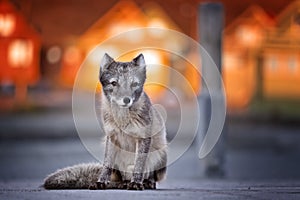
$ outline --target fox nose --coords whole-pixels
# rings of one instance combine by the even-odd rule
[[[123,101],[125,104],[129,104],[131,101],[132,100],[128,97],[124,97],[123,100]]]

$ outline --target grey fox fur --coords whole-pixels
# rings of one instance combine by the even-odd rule
[[[164,178],[166,174],[167,154],[167,145],[165,125],[163,120],[159,113],[153,108],[148,96],[143,89],[146,78],[146,64],[142,53],[130,62],[117,62],[106,53],[101,61],[100,68],[99,79],[102,85],[102,95],[100,120],[105,134],[105,152],[103,164],[94,163],[77,165],[61,169],[46,177],[44,184],[45,189],[104,189],[113,188],[139,190],[156,188],[156,183]]]

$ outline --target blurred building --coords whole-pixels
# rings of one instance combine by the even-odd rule
[[[20,11],[13,6],[8,0],[0,1],[0,70],[0,84],[9,85],[19,85],[17,84],[25,85],[32,84],[36,83],[39,79],[39,71],[40,67],[39,63],[40,55],[40,50],[41,44],[39,35],[33,28]]]
[[[300,27],[300,1],[295,1],[280,13],[276,19],[276,26],[272,28],[268,31],[260,53],[262,60],[261,67],[263,68],[262,73],[262,94],[264,98],[296,99],[300,99]]]
[[[153,98],[160,94],[166,87],[173,86],[177,88],[181,88],[183,95],[188,95],[189,91],[184,89],[184,83],[179,83],[171,78],[173,72],[166,65],[181,71],[183,76],[185,76],[189,83],[196,92],[199,88],[199,76],[194,68],[186,62],[184,63],[181,59],[180,65],[174,61],[176,56],[172,55],[172,52],[168,52],[162,49],[170,49],[170,46],[174,51],[181,52],[185,52],[188,48],[184,41],[181,41],[171,35],[164,34],[163,31],[155,30],[155,28],[176,30],[182,32],[178,26],[171,19],[157,3],[146,3],[143,7],[139,7],[134,1],[126,0],[121,0],[115,4],[112,8],[83,33],[75,42],[67,46],[62,59],[61,78],[61,84],[72,87],[78,71],[83,62],[85,70],[80,72],[84,74],[81,80],[81,87],[90,90],[94,90],[97,77],[91,78],[94,74],[99,74],[99,64],[104,53],[108,53],[113,57],[120,61],[127,61],[131,59],[139,53],[143,53],[148,64],[146,89],[148,93]],[[155,46],[161,47],[161,49],[144,49],[138,50],[142,47],[150,47]],[[160,83],[156,84],[147,85],[147,83]],[[128,47],[130,47],[130,52],[127,51]],[[88,54],[92,52],[93,56]],[[191,73],[194,69],[195,73]]]
[[[299,99],[300,95],[299,85],[300,81],[300,37],[299,33],[300,27],[300,1],[295,1],[285,9],[275,18],[269,17],[263,9],[257,6],[253,6],[248,9],[228,26],[225,31],[224,38],[224,80],[229,108],[237,109],[246,107],[254,98],[267,99]]]
[[[224,34],[224,43],[223,72],[224,82],[226,89],[227,100],[229,108],[241,108],[247,106],[255,95],[257,84],[257,70],[258,60],[257,60],[259,51],[262,47],[262,44],[265,39],[267,29],[273,26],[273,20],[265,13],[263,9],[257,6],[252,6],[234,20],[231,24],[226,27]]]
[[[23,105],[27,97],[27,89],[29,85],[35,85],[38,81],[40,77],[40,51],[41,45],[40,36],[33,28],[21,12],[12,4],[8,0],[0,1],[0,70],[1,108],[6,109],[13,107],[14,104]],[[7,97],[11,96],[11,88],[14,88],[13,101],[6,101]],[[6,99],[3,102],[2,99]],[[8,89],[9,92],[5,91]]]

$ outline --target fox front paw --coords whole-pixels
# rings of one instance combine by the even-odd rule
[[[156,182],[155,181],[145,180],[144,179],[143,185],[145,189],[154,189],[152,190],[156,189]]]
[[[93,183],[89,185],[88,189],[91,190],[97,190],[98,188],[97,189],[97,184],[95,183]]]
[[[128,187],[129,181],[122,181],[124,182],[120,182],[117,187],[119,189],[127,189]]]
[[[97,182],[95,183],[91,183],[93,184],[89,185],[89,189],[92,190],[94,190],[101,189],[99,190],[103,189],[101,190],[106,189],[106,184],[103,182]]]
[[[144,190],[144,187],[142,183],[132,182],[131,182],[127,185],[127,189],[130,190]]]

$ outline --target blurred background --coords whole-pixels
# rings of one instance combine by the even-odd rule
[[[47,174],[58,168],[73,164],[95,160],[80,141],[77,134],[72,114],[72,90],[76,75],[83,61],[89,65],[97,66],[86,72],[81,87],[82,115],[88,94],[100,91],[99,85],[95,86],[95,80],[91,79],[98,70],[99,60],[105,50],[117,55],[124,46],[135,45],[140,41],[157,42],[174,49],[189,58],[200,57],[195,51],[179,41],[172,43],[164,43],[169,36],[150,32],[146,37],[142,35],[133,35],[126,40],[96,49],[98,44],[122,32],[143,27],[152,27],[172,29],[183,33],[197,41],[201,36],[198,32],[198,7],[202,0],[120,0],[116,1],[84,0],[61,1],[57,0],[0,0],[0,7],[0,158],[1,162],[0,180],[41,179]],[[266,1],[252,0],[239,1],[221,0],[225,10],[222,53],[222,75],[225,87],[227,102],[227,116],[224,141],[225,145],[219,169],[218,178],[235,179],[300,179],[300,173],[300,85],[300,1],[281,0],[275,1]],[[152,62],[170,66],[173,70],[148,69],[148,80],[163,83],[174,90],[176,95],[161,87],[146,88],[153,101],[162,104],[167,114],[167,126],[169,139],[173,137],[180,121],[180,112],[185,112],[193,123],[193,116],[188,115],[195,107],[195,94],[201,93],[201,76],[191,64],[179,56],[162,51],[147,50],[144,57]],[[174,164],[170,166],[169,178],[198,178],[207,176],[203,164],[197,157],[199,146],[194,145]],[[91,145],[98,146],[97,133],[92,133],[87,119],[87,131],[90,135]],[[85,58],[92,49],[100,54],[96,57]],[[187,83],[179,82],[174,71],[187,79]],[[129,60],[135,52],[121,56],[118,60]],[[184,100],[183,111],[178,108],[178,96]],[[188,133],[191,126],[187,123],[182,125]],[[182,167],[187,168],[186,172],[178,173]]]

